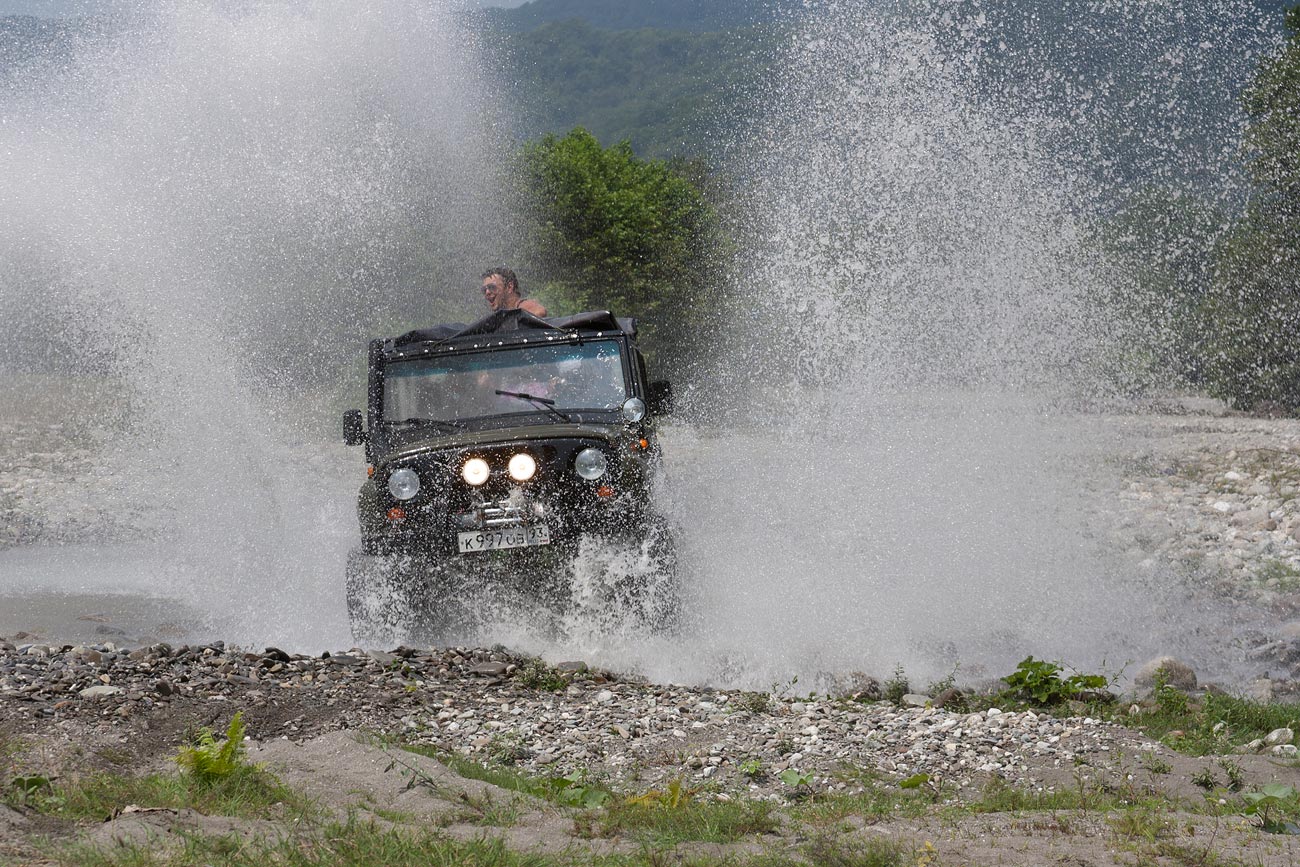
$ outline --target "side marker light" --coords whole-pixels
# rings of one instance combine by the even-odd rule
[[[389,521],[395,523],[399,523],[405,520],[407,516],[405,510],[400,507],[394,507],[389,509],[386,516]]]
[[[614,489],[608,486],[602,485],[596,491],[596,495],[601,498],[608,498],[613,497],[615,493]]]

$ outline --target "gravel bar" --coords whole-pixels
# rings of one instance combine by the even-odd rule
[[[501,650],[446,648],[353,651],[310,657],[268,648],[260,654],[222,645],[120,649],[110,643],[76,647],[0,641],[0,732],[131,744],[177,736],[199,724],[223,727],[236,710],[244,710],[248,735],[260,742],[283,737],[300,743],[329,730],[350,729],[390,736],[545,776],[584,772],[620,791],[643,790],[676,778],[709,788],[721,797],[782,795],[790,792],[779,773],[794,768],[813,790],[855,790],[864,773],[902,779],[920,773],[957,787],[983,786],[991,774],[1017,784],[1036,785],[1042,772],[1102,758],[1136,739],[1132,731],[1088,718],[1061,719],[1028,711],[967,713],[850,698],[786,699],[765,694],[644,683],[568,662],[542,672],[566,681],[557,692],[528,686],[539,662]]]

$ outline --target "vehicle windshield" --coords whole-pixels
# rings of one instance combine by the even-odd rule
[[[383,415],[388,422],[420,421],[444,422],[527,412],[569,411],[618,409],[628,397],[621,347],[617,341],[598,340],[575,344],[530,346],[392,363],[385,369]],[[540,400],[533,403],[517,395],[527,395]]]

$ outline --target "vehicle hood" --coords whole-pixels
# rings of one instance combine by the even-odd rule
[[[624,426],[616,423],[606,424],[585,422],[581,423],[551,423],[472,431],[458,431],[434,434],[430,433],[396,448],[383,457],[382,463],[387,464],[432,451],[471,448],[520,442],[562,439],[599,439],[611,444],[617,439]]]

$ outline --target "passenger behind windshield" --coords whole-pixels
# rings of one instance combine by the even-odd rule
[[[628,396],[619,344],[609,341],[593,341],[580,345],[534,347],[391,364],[386,371],[384,393],[384,417],[392,422],[413,419],[447,421],[543,410],[527,400],[496,393],[501,390],[549,401],[558,410],[617,410]]]

